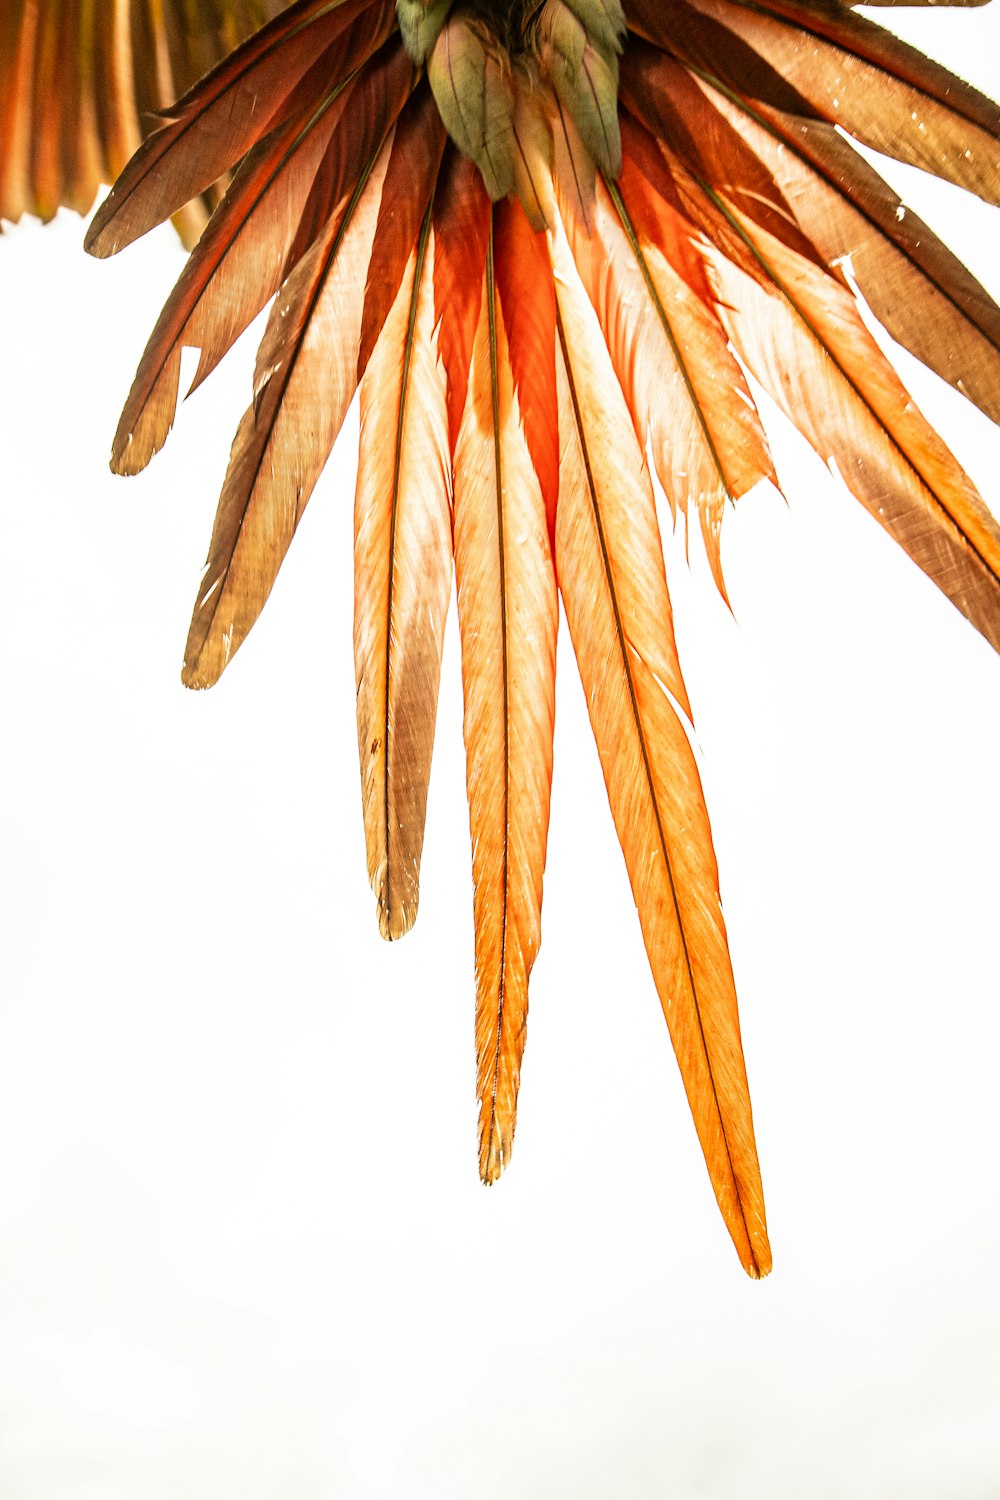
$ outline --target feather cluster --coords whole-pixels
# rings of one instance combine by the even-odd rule
[[[359,756],[369,871],[384,936],[400,937],[415,920],[443,632],[455,568],[461,639],[474,882],[480,1175],[494,1181],[511,1155],[531,967],[538,951],[551,776],[557,605],[561,595],[650,962],[719,1205],[745,1270],[756,1277],[771,1267],[762,1193],[712,838],[690,739],[690,709],[677,656],[648,456],[672,507],[697,520],[720,588],[719,530],[726,505],[775,474],[749,371],[869,510],[994,646],[1000,648],[1000,531],[964,473],[917,410],[861,319],[857,291],[897,339],[996,419],[1000,416],[1000,308],[847,142],[856,139],[1000,202],[1000,109],[837,0],[296,0],[182,97],[131,162],[92,223],[87,248],[102,257],[120,249],[232,170],[233,178],[151,335],[113,445],[113,467],[135,473],[162,446],[174,418],[182,347],[199,348],[198,384],[272,298],[249,406],[236,436],[185,653],[184,682],[211,686],[253,627],[359,384],[362,438],[355,508],[355,638]]]

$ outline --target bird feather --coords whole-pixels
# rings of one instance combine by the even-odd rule
[[[344,43],[325,85],[330,91],[379,48],[395,21],[390,0],[302,0],[257,32],[221,62],[167,113],[167,121],[144,142],[98,211],[88,231],[84,246],[94,255],[107,256],[138,238],[219,178],[270,131],[297,83],[339,39]]]
[[[208,557],[188,636],[182,680],[192,687],[207,687],[216,681],[252,626],[268,596],[290,541],[336,438],[356,388],[363,299],[359,294],[371,255],[390,144],[387,138],[362,172],[350,201],[299,263],[275,299],[257,359],[254,402],[243,417],[235,439],[219,505]]]
[[[723,319],[744,362],[826,461],[833,461],[850,490],[996,649],[1000,650],[1000,530],[969,479],[918,410],[863,323],[852,295],[831,278],[824,276],[719,199],[720,209],[743,237],[770,283],[770,292],[723,257],[715,257]]]
[[[473,853],[476,972],[476,1034],[480,1176],[494,1182],[510,1158],[527,1017],[529,975],[540,943],[540,917],[551,782],[557,604],[544,501],[523,435],[494,271],[494,237],[488,244],[484,293],[472,359],[469,392],[455,457],[455,557],[462,653],[467,780]]]
[[[593,310],[576,275],[568,246],[558,229],[552,238],[559,312],[560,352],[558,367],[563,454],[556,538],[557,573],[609,796],[655,981],[718,1203],[745,1270],[752,1276],[766,1275],[771,1263],[733,981],[707,812],[689,737],[674,704],[690,713],[674,642],[672,618],[648,473]]]
[[[385,938],[399,938],[412,926],[417,913],[420,863],[438,694],[442,644],[452,576],[451,471],[444,382],[433,347],[433,248],[428,207],[420,237],[361,383],[361,438],[355,509],[355,650],[358,738],[369,879],[377,898],[380,930]]]

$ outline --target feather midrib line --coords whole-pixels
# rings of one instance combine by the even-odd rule
[[[503,755],[504,777],[502,874],[503,901],[498,993],[495,1032],[496,1043],[492,1083],[488,1146],[490,1155],[496,1124],[496,1101],[500,1068],[506,989],[506,955],[509,900],[509,782],[510,778],[508,636],[504,531],[502,463],[500,433],[499,375],[497,353],[496,306],[493,208],[491,208],[486,260],[485,282],[490,352],[491,393],[493,420],[494,474],[497,515],[497,535],[501,621],[501,648],[503,695]]]
[[[998,582],[996,571],[939,495],[935,483],[926,477],[913,457],[909,455],[880,417],[836,354],[822,337],[778,272],[772,268],[766,255],[748,234],[720,196],[703,179],[695,179],[706,195],[727,220],[765,271],[859,402],[931,499],[939,512],[960,535],[963,543],[975,557],[988,577]]]
[[[396,429],[390,522],[388,583],[387,588],[384,704],[383,810],[386,856],[384,902],[387,920],[391,931],[391,857],[392,821],[390,813],[390,752],[389,748],[392,656],[392,625],[396,558],[395,551],[402,449],[414,338],[424,264],[432,219],[433,193],[426,209],[418,244],[410,301],[401,380],[399,411]]]
[[[624,630],[610,564],[589,454],[561,312],[557,305],[556,325],[580,447],[606,584],[615,621],[615,630],[628,689],[631,711],[641,753],[647,787],[677,924],[691,996],[732,1182],[746,1239],[749,1257],[758,1277],[762,1272],[756,1255],[733,1162],[726,1122],[718,1092],[703,1023],[687,941],[659,807],[628,654],[630,648]]]
[[[647,262],[624,202],[616,184],[605,176],[604,181],[640,270],[649,295],[682,377],[684,385],[715,468],[730,503],[735,503],[735,496],[692,381],[685,358],[676,338],[668,315],[653,281]]]
[[[391,126],[366,164],[351,196],[347,209],[326,255],[323,271],[318,277],[308,301],[303,320],[303,331],[308,327],[324,290],[332,267],[369,178],[391,132]],[[246,491],[249,497],[255,491],[282,407],[278,400],[271,415],[253,467],[253,479]],[[225,581],[231,569],[229,564],[213,587],[215,601],[202,633],[202,643],[194,660],[198,661],[209,640],[217,611],[225,590]],[[287,387],[293,376],[299,357],[305,346],[305,337],[298,339],[284,368],[282,384]],[[235,555],[249,509],[245,504],[235,527],[230,557]],[[299,517],[298,512],[294,523],[297,528]],[[260,393],[255,391],[255,405]],[[204,599],[202,607],[208,602],[209,595]],[[268,379],[277,377],[277,370]]]

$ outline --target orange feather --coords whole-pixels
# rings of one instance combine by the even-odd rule
[[[510,1157],[527,1017],[529,975],[540,943],[540,916],[551,781],[557,603],[544,502],[521,427],[494,271],[494,238],[490,236],[482,307],[473,351],[468,400],[455,454],[455,556],[464,687],[467,779],[472,839],[476,944],[476,1035],[480,1176],[494,1182]]]
[[[768,1273],[771,1263],[738,1018],[709,825],[691,743],[671,699],[691,717],[675,645],[650,481],[593,310],[586,299],[565,239],[558,229],[552,241],[560,317],[560,406],[563,449],[556,543],[558,577],[609,795],[651,966],[719,1206],[745,1269],[754,1277]]]

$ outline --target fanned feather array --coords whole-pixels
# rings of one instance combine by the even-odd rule
[[[708,818],[690,738],[690,711],[677,654],[647,453],[673,508],[698,521],[716,582],[724,591],[719,536],[727,506],[776,474],[745,371],[755,377],[862,502],[992,644],[1000,650],[1000,530],[967,477],[917,410],[862,319],[857,292],[897,339],[995,419],[1000,418],[1000,308],[851,146],[847,135],[1000,202],[1000,109],[839,0],[480,0],[296,0],[192,87],[133,158],[90,228],[89,248],[109,255],[230,171],[232,183],[151,336],[114,445],[115,468],[138,470],[164,442],[174,415],[182,347],[199,348],[198,384],[272,297],[250,404],[236,437],[186,651],[185,682],[214,683],[256,619],[360,381],[361,447],[355,514],[355,642],[359,754],[369,872],[385,937],[402,935],[415,918],[443,633],[454,562],[458,591],[474,890],[480,1175],[493,1182],[512,1152],[532,962],[538,952],[552,761],[557,591],[561,594],[648,955],[717,1200],[745,1270],[762,1276],[771,1264],[740,1029]],[[0,48],[22,97],[31,43],[5,21]],[[24,114],[5,103],[0,120],[17,176],[23,157]]]

